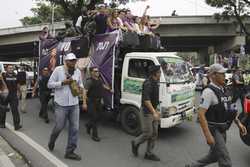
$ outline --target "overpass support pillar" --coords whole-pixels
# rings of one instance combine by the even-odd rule
[[[200,49],[198,52],[200,63],[201,64],[205,64],[207,67],[209,64],[209,59],[208,48],[202,48],[204,49]]]

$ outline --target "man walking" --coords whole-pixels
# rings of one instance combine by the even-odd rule
[[[63,129],[65,125],[67,120],[69,121],[69,125],[68,142],[66,149],[65,158],[70,159],[77,160],[81,160],[81,156],[73,152],[77,146],[78,139],[79,123],[79,101],[78,96],[80,92],[81,87],[83,90],[83,85],[80,70],[76,69],[75,66],[77,60],[75,55],[73,53],[69,53],[64,57],[65,65],[60,66],[56,67],[51,76],[48,82],[48,88],[55,89],[54,102],[55,100],[55,121],[56,123],[49,140],[48,146],[50,151],[54,150],[56,140],[60,133]]]
[[[208,145],[210,146],[210,150],[208,154],[204,157],[194,163],[184,166],[187,167],[203,167],[212,163],[218,162],[218,167],[232,167],[231,159],[230,158],[229,153],[226,147],[226,130],[228,130],[233,120],[237,125],[242,135],[246,135],[247,131],[244,125],[243,126],[237,117],[237,111],[236,104],[232,102],[232,97],[228,95],[224,88],[225,82],[225,75],[226,69],[224,69],[222,65],[218,64],[214,64],[210,66],[209,73],[210,78],[211,82],[206,89],[202,92],[201,100],[198,112],[201,127],[206,140]]]
[[[21,112],[26,113],[26,100],[27,92],[26,77],[26,70],[25,72],[24,67],[21,67],[20,71],[17,74],[17,78],[19,86],[20,84],[20,89],[21,101],[20,99],[21,107]]]
[[[102,92],[103,94],[103,89],[107,89],[107,90],[111,91],[111,88],[107,87],[109,86],[104,85],[100,79],[99,69],[96,67],[91,67],[90,69],[91,77],[86,80],[85,89],[85,90],[87,97],[87,101],[86,103],[86,98],[84,98],[84,105],[87,104],[87,108],[90,114],[90,120],[86,125],[87,133],[90,134],[92,129],[92,139],[97,142],[101,141],[100,140],[99,135],[98,137],[97,124],[101,113],[102,107],[101,100],[103,97]]]
[[[6,74],[3,74],[3,77],[9,91],[6,101],[6,105],[10,104],[11,111],[13,116],[14,128],[16,130],[18,130],[22,128],[22,127],[20,124],[20,117],[18,109],[18,97],[20,94],[20,86],[19,86],[16,74],[15,75],[13,67],[12,65],[8,65],[7,67]],[[4,114],[1,119],[3,120],[0,122],[5,122],[6,118],[6,113],[4,113]]]
[[[152,152],[158,135],[158,126],[160,117],[160,113],[156,110],[157,106],[159,103],[159,82],[161,74],[160,67],[160,66],[156,65],[158,66],[151,66],[149,70],[150,74],[150,77],[146,80],[144,82],[142,88],[142,94],[141,111],[142,115],[141,119],[142,125],[142,134],[136,138],[131,142],[132,148],[132,152],[137,158],[138,154],[138,149],[140,145],[141,144],[147,141],[147,150],[144,157],[146,159],[156,161],[160,161],[160,159]]]
[[[6,112],[10,111],[9,110],[8,106],[6,104],[6,102],[5,102],[8,95],[8,89],[6,84],[2,76],[2,74],[0,74],[0,128],[5,128],[5,122]]]
[[[47,67],[45,67],[42,69],[42,73],[35,85],[32,92],[32,96],[34,97],[36,92],[36,90],[39,84],[39,95],[41,106],[39,114],[39,117],[44,119],[45,123],[49,123],[48,112],[47,107],[48,109],[48,103],[51,97],[51,89],[47,88],[49,87],[47,86],[50,75],[49,71]]]

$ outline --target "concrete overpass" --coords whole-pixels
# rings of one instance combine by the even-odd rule
[[[161,24],[157,31],[162,37],[162,43],[167,46],[168,50],[173,51],[195,51],[199,53],[202,61],[202,63],[207,62],[209,58],[208,54],[217,53],[221,53],[226,52],[232,49],[237,50],[239,49],[241,45],[246,45],[246,36],[242,35],[240,27],[237,23],[235,19],[231,18],[228,20],[222,20],[218,21],[212,16],[174,16],[170,17],[163,17],[161,20]],[[245,21],[247,28],[250,28],[250,16]]]
[[[47,24],[40,24],[42,25],[37,25],[20,27],[1,29],[0,30],[0,59],[3,60],[8,60],[15,59],[19,57],[36,57],[39,55],[37,55],[39,47],[38,43],[39,41],[39,34],[43,27],[48,26],[46,27],[51,27],[51,25]],[[55,23],[54,27],[57,31],[65,29],[64,22],[59,22],[61,23]]]
[[[170,17],[161,17],[161,26],[155,31],[161,34],[162,40],[163,45],[165,45],[169,51],[194,51],[199,52],[204,61],[208,62],[207,61],[209,57],[208,53],[218,52],[222,52],[228,50],[237,48],[241,45],[246,45],[245,35],[241,35],[240,29],[233,19],[222,21],[218,21],[211,16],[172,16]],[[22,27],[3,29],[0,30],[0,57],[5,57],[11,55],[30,56],[35,54],[38,47],[37,43],[38,41],[38,35],[40,31],[45,25],[34,25],[36,26]],[[55,28],[59,30],[64,28],[64,23],[56,23]],[[247,27],[250,27],[250,16],[246,21]],[[152,18],[155,19],[160,19],[158,18]]]

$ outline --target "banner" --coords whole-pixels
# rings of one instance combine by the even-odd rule
[[[51,73],[55,68],[55,67],[63,64],[63,56],[70,52],[71,52],[75,53],[77,58],[83,57],[87,57],[87,55],[88,49],[86,45],[85,38],[77,37],[67,37],[60,41],[54,38],[55,39],[49,39],[41,40],[40,43],[40,49],[39,64],[39,73],[44,67],[48,67]],[[83,49],[85,50],[87,51],[83,51]],[[78,52],[82,52],[82,54],[80,53]]]
[[[99,68],[101,78],[104,84],[105,84],[113,89],[114,87],[113,80],[114,70],[115,50],[116,45],[118,40],[118,32],[112,32],[114,33],[100,34],[95,36],[94,43],[94,49],[93,53],[90,58],[90,67],[94,66]],[[105,90],[103,93],[104,97],[104,103],[105,107],[108,107],[113,108],[113,94],[108,91]]]

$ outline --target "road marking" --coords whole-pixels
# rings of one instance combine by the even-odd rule
[[[0,166],[3,167],[15,167],[15,166],[5,153],[3,152],[1,148],[0,149]]]
[[[26,143],[30,145],[36,150],[40,153],[52,163],[56,166],[59,167],[67,167],[69,166],[60,160],[55,156],[48,151],[43,147],[29,137],[23,133],[19,131],[15,131],[13,126],[8,123],[6,123],[6,127],[9,129],[18,136],[23,139]]]

